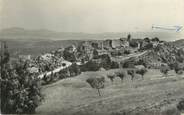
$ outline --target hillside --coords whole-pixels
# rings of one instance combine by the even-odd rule
[[[182,47],[184,47],[184,39],[179,39],[181,40],[177,40],[172,43],[179,48]]]
[[[105,84],[105,88],[101,90],[103,96],[99,97],[95,89],[92,89],[85,81],[87,78],[97,76],[105,76],[109,73],[112,73],[118,70],[110,70],[108,71],[86,72],[74,78],[69,78],[50,85],[44,87],[43,90],[44,94],[46,95],[45,100],[42,105],[38,107],[37,112],[39,114],[63,114],[74,115],[78,114],[83,115],[89,114],[87,115],[121,115],[119,114],[128,115],[135,115],[139,114],[144,115],[152,115],[156,114],[169,115],[175,115],[177,112],[176,105],[180,99],[184,96],[184,93],[181,87],[184,87],[184,80],[181,76],[175,77],[175,74],[172,72],[169,73],[169,77],[164,79],[158,70],[151,70],[145,75],[145,79],[143,80],[140,79],[140,76],[136,76],[136,80],[132,82],[128,75],[122,83],[119,78],[116,78],[113,84],[111,83],[109,79],[105,77],[106,82]]]
[[[64,48],[69,46],[73,44],[77,45],[76,46],[80,44],[82,42],[79,40],[60,40],[56,41],[50,40],[30,40],[32,39],[28,40],[14,40],[10,39],[12,40],[6,40],[7,44],[8,45],[11,56],[20,55],[34,55],[32,56],[43,54],[41,53],[49,52],[53,50],[55,50],[59,48]]]

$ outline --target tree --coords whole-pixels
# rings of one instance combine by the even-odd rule
[[[150,43],[150,39],[147,37],[143,39],[145,40],[143,41]]]
[[[70,74],[73,76],[79,75],[81,72],[80,68],[76,63],[72,63],[72,64],[69,68]]]
[[[144,76],[147,71],[146,68],[140,68],[142,69],[138,69],[137,68],[136,73],[142,76],[142,79],[144,79]]]
[[[119,68],[119,63],[114,61],[112,61],[111,64],[111,69]]]
[[[80,71],[95,71],[99,70],[100,66],[101,68],[100,64],[95,61],[91,60],[86,63],[87,64],[82,65],[80,69],[82,70]]]
[[[110,79],[112,83],[113,83],[115,76],[114,74],[108,74],[107,77],[108,78]]]
[[[42,96],[41,91],[40,79],[36,78],[36,76],[27,72],[26,64],[22,62],[23,63],[17,63],[16,66],[12,66],[11,62],[9,59],[8,47],[6,46],[5,52],[1,54],[1,57],[5,57],[0,61],[2,61],[1,66],[1,75],[2,75],[0,79],[1,89],[1,110],[2,114],[28,114],[35,113],[36,106],[37,108],[43,98],[43,94]]]
[[[131,37],[131,34],[128,34],[127,39],[127,41],[130,41]]]
[[[173,66],[170,68],[174,69],[175,73],[179,75],[183,74],[183,66],[178,62],[176,62],[170,66]]]
[[[135,76],[135,72],[132,68],[131,70],[127,70],[127,74],[131,76],[131,77],[132,82]]]
[[[129,43],[130,46],[134,48],[137,48],[138,47],[138,43],[134,40],[131,40]]]
[[[126,76],[126,73],[124,71],[120,71],[116,73],[117,77],[119,77],[121,80],[122,82]]]
[[[102,67],[107,70],[111,68],[111,59],[109,55],[105,54],[99,56],[100,60],[100,67]]]
[[[8,47],[6,43],[7,42],[1,42],[1,63],[2,65],[8,63],[10,58],[10,55],[8,51]]]
[[[165,65],[161,65],[160,70],[161,73],[165,76],[167,76],[169,69],[169,67]]]
[[[159,42],[160,41],[158,37],[155,37],[150,40],[154,42]]]
[[[128,51],[127,48],[124,52],[124,54],[128,55],[129,54],[131,53],[129,49]]]
[[[177,105],[177,109],[180,111],[184,111],[184,99],[182,99]]]
[[[101,96],[100,89],[104,88],[105,87],[104,82],[105,84],[105,78],[103,77],[95,77],[93,78],[89,78],[85,81],[89,84],[90,84],[91,87],[95,89],[97,89],[99,96]]]

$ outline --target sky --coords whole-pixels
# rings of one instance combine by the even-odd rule
[[[21,27],[27,29],[45,29],[63,32],[82,32],[91,33],[114,32],[123,32],[152,31],[152,25],[175,26],[184,26],[184,0],[0,0],[0,27],[2,28]]]

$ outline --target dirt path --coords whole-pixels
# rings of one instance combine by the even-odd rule
[[[184,76],[170,77],[162,79],[157,78],[162,78],[158,71],[154,70],[149,72],[146,76],[144,80],[137,79],[131,83],[131,80],[127,79],[122,83],[119,79],[115,79],[115,82],[112,84],[107,78],[106,80],[105,89],[102,89],[102,95],[100,98],[97,94],[97,91],[91,88],[85,81],[86,78],[93,76],[97,74],[104,75],[112,71],[98,72],[88,72],[74,78],[65,79],[58,82],[50,85],[43,89],[44,94],[45,93],[46,97],[45,101],[42,105],[37,108],[37,113],[64,114],[85,114],[83,115],[90,114],[120,114],[124,113],[131,114],[144,111],[144,113],[154,112],[156,113],[160,112],[164,112],[171,108],[175,109],[176,104],[184,95]]]

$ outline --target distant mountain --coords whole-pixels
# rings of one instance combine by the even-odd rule
[[[4,29],[0,31],[0,39],[22,39],[24,40],[29,39],[33,39],[40,40],[38,39],[46,40],[48,39],[53,40],[69,40],[95,40],[102,39],[100,40],[109,39],[118,39],[122,37],[126,37],[129,33],[125,32],[119,33],[110,32],[104,33],[97,33],[93,34],[89,33],[81,33],[63,32],[59,32],[51,31],[46,29],[34,30],[28,30],[23,28],[13,27],[15,28],[10,28]],[[133,38],[140,38],[142,39],[146,37],[152,38],[154,37],[158,37],[159,39],[169,41],[181,39],[182,37],[184,38],[180,33],[172,32],[156,32],[152,31],[154,32],[130,32]]]

